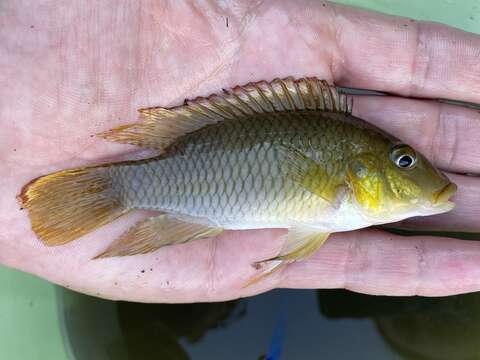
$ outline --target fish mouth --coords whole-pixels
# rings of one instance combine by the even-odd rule
[[[441,204],[447,202],[451,197],[457,190],[457,185],[453,183],[448,183],[448,184],[433,194],[433,203],[436,204]]]

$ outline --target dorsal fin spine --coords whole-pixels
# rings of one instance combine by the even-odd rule
[[[162,150],[169,146],[176,138],[197,130],[205,126],[217,123],[227,119],[231,120],[262,113],[280,112],[302,110],[313,110],[351,114],[352,102],[343,94],[338,93],[336,89],[325,81],[314,78],[304,78],[296,80],[291,77],[283,79],[277,78],[270,82],[262,81],[235,87],[229,90],[223,90],[223,95],[217,94],[185,101],[185,105],[173,107],[169,109],[161,108],[149,108],[140,110],[140,121],[134,124],[121,126],[98,135],[109,140]]]
[[[217,110],[218,110],[219,115],[221,113],[225,114],[226,119],[227,118],[234,118],[239,115],[237,114],[233,111],[231,105],[230,107],[226,106],[222,107],[219,103],[223,101],[225,106],[226,101],[224,97],[221,97],[216,95],[211,98],[209,98],[209,100],[213,107]]]
[[[279,103],[281,104],[282,102],[280,98],[274,89],[272,83],[267,83],[267,85],[269,88],[271,92],[272,96],[276,100],[275,103]],[[282,110],[280,109],[275,107],[275,104],[274,107],[277,111]]]
[[[260,113],[264,110],[258,101],[250,93],[250,89],[246,88],[245,89],[241,89],[242,93],[244,93],[248,98],[252,104],[255,104],[256,108],[257,106],[256,112]]]
[[[245,115],[249,116],[253,114],[254,113],[247,103],[240,98],[233,90],[229,91],[225,92],[230,96],[227,96],[227,98],[230,103],[234,103],[233,99],[234,100],[236,101],[235,107],[236,105]]]
[[[305,83],[300,84],[294,81],[293,80],[293,85],[294,85],[296,89],[296,93],[298,94],[299,105],[297,108],[297,110],[305,109],[306,107],[306,105],[303,96],[303,92],[301,88],[299,87],[304,86]]]
[[[273,106],[273,105],[270,99],[266,96],[265,92],[269,90],[267,85],[267,89],[265,89],[266,82],[260,82],[257,86],[253,85],[259,90],[258,92],[260,96],[263,100],[263,102],[266,106],[266,109],[265,107],[261,107],[268,112],[274,112],[278,110]]]
[[[236,108],[239,112],[245,116],[251,115],[252,113],[251,111],[245,110],[249,108],[248,107],[235,93],[225,91],[226,96],[225,97],[225,101],[229,103],[232,107]],[[236,99],[238,103],[232,102],[232,98]],[[240,106],[238,105],[241,104]]]
[[[288,103],[288,105],[287,109],[290,110],[294,110],[295,108],[295,104],[291,95],[285,83],[281,81],[278,82],[284,93],[285,97]]]

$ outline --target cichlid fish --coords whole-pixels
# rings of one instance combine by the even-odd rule
[[[185,105],[167,109],[159,107],[140,110],[140,122],[119,127],[98,135],[106,139],[158,150],[160,155],[152,158],[64,170],[35,179],[23,187],[19,199],[22,206],[28,209],[33,231],[48,246],[65,244],[135,209],[157,210],[161,214],[139,222],[110,245],[99,257],[124,256],[151,252],[165,245],[182,243],[199,238],[216,236],[226,229],[289,228],[284,247],[277,256],[269,260],[282,264],[307,257],[319,248],[331,233],[347,231],[400,220],[410,217],[442,213],[454,208],[449,199],[457,188],[423,156],[409,146],[351,114],[352,101],[346,95],[338,93],[335,87],[315,78],[287,79],[247,84],[209,97],[185,101]]]

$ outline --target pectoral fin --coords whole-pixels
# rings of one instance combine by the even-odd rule
[[[295,148],[285,146],[281,146],[279,150],[283,158],[283,168],[287,176],[289,177],[302,187],[333,205],[336,204],[337,195],[342,184],[336,180],[332,173],[331,175],[316,162]]]
[[[163,246],[184,243],[195,239],[213,237],[221,233],[224,229],[216,227],[211,227],[203,225],[181,221],[169,215],[164,215],[148,218],[136,224],[115,241],[102,253],[94,258],[100,258],[122,256],[126,256],[149,253],[158,249]]]
[[[317,251],[324,243],[330,234],[319,232],[309,228],[291,228],[288,233],[284,246],[278,255],[269,259],[255,263],[265,269],[258,275],[256,275],[249,280],[244,287],[247,287],[254,284],[275,272],[285,267],[286,265],[295,261],[307,258]]]

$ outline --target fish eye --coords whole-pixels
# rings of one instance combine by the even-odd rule
[[[415,160],[412,156],[405,154],[403,155],[402,155],[397,158],[396,165],[401,168],[408,168],[412,166]]]
[[[390,158],[398,168],[405,169],[409,169],[413,168],[416,164],[417,160],[417,156],[414,150],[410,147],[406,145],[402,144],[396,146],[391,149],[390,154]]]

